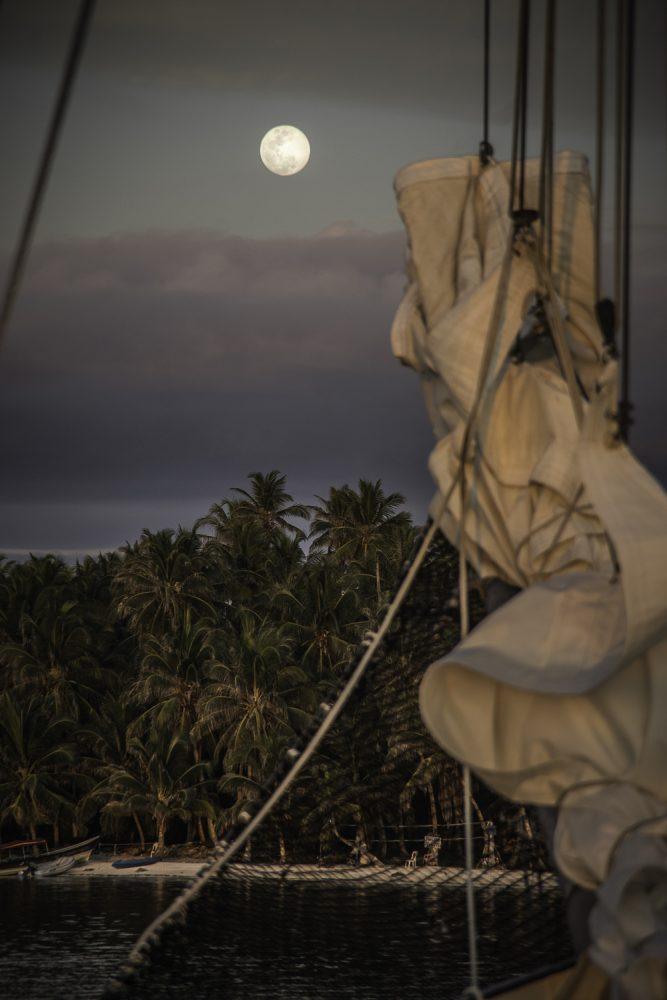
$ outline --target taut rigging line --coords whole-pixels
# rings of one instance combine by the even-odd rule
[[[82,0],[73,30],[64,68],[44,145],[17,243],[11,263],[0,310],[0,346],[1,348],[17,297],[49,178],[76,77],[81,61],[94,11],[96,0]]]

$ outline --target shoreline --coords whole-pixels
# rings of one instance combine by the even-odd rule
[[[353,867],[344,865],[321,867],[315,864],[288,865],[268,864],[252,864],[240,862],[228,865],[225,870],[226,877],[259,881],[320,883],[324,882],[404,885],[427,886],[441,885],[464,886],[467,880],[465,868],[424,866],[414,869],[388,866]],[[201,861],[164,860],[144,867],[116,869],[112,867],[111,860],[95,859],[71,870],[58,878],[109,877],[194,878],[206,863]],[[525,887],[555,886],[558,880],[551,872],[539,873],[501,868],[473,869],[473,883],[480,886]]]

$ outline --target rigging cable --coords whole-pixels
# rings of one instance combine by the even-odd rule
[[[606,49],[605,45],[606,25],[606,0],[598,0],[597,19],[596,29],[597,33],[596,60],[596,91],[595,190],[594,224],[595,228],[594,242],[595,262],[595,300],[597,304],[600,300],[601,284],[601,234],[602,200],[604,173],[604,131],[605,109],[605,63]]]
[[[621,0],[618,7],[622,9],[623,24],[622,43],[624,41],[622,67],[622,133],[621,152],[622,196],[619,208],[620,222],[620,239],[617,245],[620,302],[619,309],[622,334],[620,394],[618,404],[618,436],[624,443],[628,441],[633,406],[630,399],[630,287],[632,169],[633,121],[633,100],[635,9],[634,0]]]
[[[596,160],[595,183],[594,224],[594,263],[595,313],[608,358],[616,358],[618,354],[616,342],[616,314],[614,301],[607,297],[601,298],[602,218],[603,210],[605,140],[606,76],[606,66],[607,0],[598,0],[597,20],[596,85],[596,137],[595,150]],[[616,193],[617,205],[620,198],[620,175],[617,168],[616,181]],[[617,143],[620,136],[620,125],[617,121]],[[616,163],[620,163],[617,146]],[[615,295],[619,293],[616,283]],[[616,236],[618,242],[618,229]]]
[[[495,151],[489,140],[489,106],[490,84],[490,0],[484,0],[484,33],[483,56],[483,99],[482,132],[483,137],[479,147],[479,156],[482,166],[487,166],[491,161]]]
[[[45,191],[47,186],[60,135],[88,34],[95,6],[96,0],[82,0],[75,24],[46,139],[32,188],[27,209],[5,287],[0,314],[0,347],[4,338],[18,294],[23,273],[31,245]]]
[[[623,188],[622,183],[623,135],[623,99],[624,95],[623,78],[624,53],[623,48],[624,13],[624,0],[617,0],[616,19],[616,39],[615,66],[616,74],[615,89],[614,186],[614,280],[613,290],[615,307],[615,336],[618,336],[618,310],[621,300],[621,260],[619,250],[621,243],[622,198]]]
[[[525,208],[525,171],[526,159],[528,64],[530,13],[530,0],[521,0],[518,25],[517,57],[514,101],[510,185],[509,213],[517,229],[523,228],[536,220],[538,216],[537,210]]]
[[[542,135],[538,205],[539,217],[542,223],[539,238],[539,246],[546,260],[548,268],[551,269],[553,242],[553,150],[554,104],[555,30],[555,20],[556,0],[547,0],[545,21],[544,59],[542,125]]]

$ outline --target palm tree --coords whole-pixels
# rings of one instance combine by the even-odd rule
[[[258,524],[270,535],[280,531],[294,535],[299,538],[305,537],[303,531],[291,523],[292,518],[309,519],[309,507],[293,503],[293,497],[284,489],[287,477],[275,469],[265,475],[258,472],[250,474],[251,489],[233,488],[233,492],[240,494],[242,498],[236,506],[236,513]]]
[[[321,558],[312,557],[287,593],[286,623],[288,631],[296,639],[295,658],[317,676],[335,677],[348,661],[364,627],[365,619],[359,608],[359,598],[348,573],[341,572],[340,568]]]
[[[194,530],[145,532],[121,553],[87,558],[72,569],[54,556],[0,565],[0,720],[0,820],[34,831],[43,823],[71,822],[74,829],[115,816],[134,823],[142,844],[153,825],[162,845],[175,817],[188,822],[188,835],[215,836],[215,820],[235,818],[312,719],[319,702],[329,699],[363,631],[376,625],[382,598],[412,545],[415,531],[397,493],[386,494],[379,481],[335,488],[312,509],[294,503],[281,473],[253,474],[248,485],[213,506]],[[439,619],[437,633],[392,632],[361,698],[353,698],[309,766],[302,773],[262,835],[283,859],[292,842],[303,857],[327,836],[345,840],[344,824],[355,823],[361,840],[382,839],[384,826],[400,827],[401,817],[430,806],[431,821],[457,822],[461,799],[458,767],[429,740],[418,715],[416,689],[423,670],[423,651],[445,653],[457,639],[456,622]],[[457,578],[455,560],[442,551],[427,562],[403,609],[406,618],[446,607]],[[307,517],[313,513],[308,552],[297,519]]]
[[[133,730],[144,728],[148,725],[164,728],[175,728],[186,733],[191,732],[197,719],[197,708],[203,692],[203,685],[209,664],[214,661],[214,644],[215,633],[206,622],[193,622],[189,607],[178,630],[173,635],[151,636],[146,637],[139,676],[128,692],[130,701],[148,707],[132,725]],[[201,760],[201,747],[195,743],[195,760]]]
[[[7,666],[10,679],[16,689],[28,695],[38,693],[54,713],[78,718],[83,707],[90,706],[97,696],[97,685],[106,673],[98,662],[92,634],[82,621],[76,601],[56,602],[37,601],[32,614],[23,614],[21,621],[22,640],[0,645],[0,655]]]
[[[124,698],[118,697],[111,691],[104,695],[99,706],[91,709],[86,723],[77,730],[77,738],[82,746],[81,763],[86,773],[95,779],[95,783],[77,805],[75,820],[78,826],[91,819],[97,810],[100,802],[105,800],[105,795],[100,793],[106,786],[106,780],[111,770],[127,768],[130,764],[131,754],[130,741],[138,710]],[[135,811],[132,816],[143,849],[145,842],[145,835],[139,816]]]
[[[128,620],[132,628],[141,634],[149,633],[158,634],[175,628],[188,608],[203,617],[215,618],[215,610],[212,603],[212,589],[206,574],[206,559],[202,551],[202,541],[195,529],[187,530],[181,528],[175,533],[169,529],[153,533],[145,529],[138,544],[125,546],[123,560],[114,579],[118,613]]]
[[[22,564],[9,563],[4,565],[4,571],[0,577],[0,641],[10,642],[21,642],[23,638],[22,626],[26,619],[37,618],[43,614],[45,608],[58,607],[76,598],[72,570],[57,556],[48,555],[41,557],[31,556]]]
[[[377,599],[380,600],[382,587],[381,572],[385,548],[394,543],[396,534],[411,526],[410,514],[397,510],[404,502],[404,497],[398,493],[385,494],[380,480],[373,482],[360,479],[358,492],[347,485],[339,488],[332,487],[328,500],[318,496],[321,506],[311,507],[313,518],[310,535],[313,548],[333,553],[347,565],[356,562],[363,566],[371,563],[374,571]]]
[[[72,810],[72,803],[67,797],[64,790],[71,781],[75,756],[71,740],[71,722],[65,718],[46,715],[42,710],[40,699],[36,696],[20,699],[7,690],[0,697],[0,821],[9,817],[33,839],[37,837],[37,826],[44,823],[52,823],[56,844],[59,838],[59,818]]]
[[[235,772],[240,769],[245,776],[255,780],[267,771],[270,747],[275,745],[275,733],[279,734],[285,746],[294,734],[294,725],[303,724],[310,719],[309,709],[314,708],[315,700],[306,673],[290,661],[290,643],[285,630],[246,612],[241,615],[238,634],[230,639],[225,659],[212,664],[210,679],[202,696],[196,733],[209,732],[216,735],[215,755],[224,757]]]
[[[128,759],[126,765],[112,765],[107,768],[105,779],[97,786],[96,793],[99,798],[108,800],[102,808],[102,815],[149,816],[153,820],[157,835],[158,850],[164,850],[169,823],[176,818],[187,820],[193,816],[215,819],[215,810],[207,793],[211,783],[208,774],[209,766],[205,763],[192,763],[188,741],[179,730],[172,736],[167,730],[155,728],[150,730],[145,742],[135,737],[129,742]]]
[[[227,617],[230,610],[246,607],[258,611],[271,605],[274,597],[289,581],[291,576],[303,562],[304,554],[297,540],[277,531],[270,537],[262,525],[239,514],[234,514],[225,523],[224,529],[206,542],[204,549],[211,575],[215,582],[218,604],[218,621]],[[209,525],[213,523],[212,519],[205,519]]]

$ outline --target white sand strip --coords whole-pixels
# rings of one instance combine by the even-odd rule
[[[145,867],[119,868],[112,867],[112,859],[107,860],[93,860],[74,868],[66,874],[73,877],[92,876],[139,876],[143,878],[148,876],[159,877],[182,877],[189,878],[194,876],[202,866],[202,861],[161,861]]]
[[[223,870],[227,877],[259,880],[299,882],[342,882],[372,885],[382,884],[431,886],[444,884],[461,885],[465,883],[465,870],[460,868],[442,868],[427,866],[414,869],[386,866],[379,867],[371,866],[366,867],[301,865],[289,866],[235,863]],[[94,860],[71,870],[67,876],[177,877],[190,878],[195,876],[202,866],[201,861],[161,861],[145,867],[113,868],[110,860]],[[475,884],[481,886],[499,885],[503,887],[556,886],[556,877],[550,873],[539,874],[496,867],[492,869],[476,869],[473,876]]]

